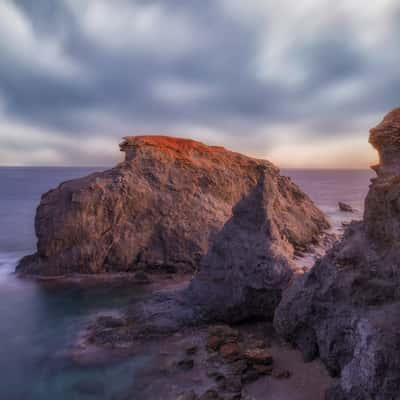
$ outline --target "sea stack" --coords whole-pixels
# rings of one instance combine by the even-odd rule
[[[120,147],[126,156],[124,161],[112,169],[63,183],[57,188],[43,194],[35,219],[35,229],[38,240],[36,253],[22,259],[17,268],[18,273],[51,276],[81,273],[129,272],[143,270],[150,272],[154,270],[184,272],[192,273],[197,270],[200,260],[214,242],[220,231],[232,216],[232,207],[251,194],[260,182],[260,173],[265,176],[265,195],[274,225],[274,234],[284,246],[287,257],[291,259],[295,251],[302,251],[317,241],[322,231],[329,226],[324,215],[300,189],[288,178],[281,176],[278,169],[268,161],[255,159],[218,147],[205,145],[197,141],[161,136],[136,136],[125,138]]]
[[[399,398],[400,390],[400,202],[400,108],[389,113],[379,125],[371,130],[370,143],[379,151],[380,163],[372,168],[377,172],[377,178],[373,179],[366,201],[363,221],[352,223],[346,231],[342,240],[306,274],[286,291],[275,315],[275,326],[278,332],[301,349],[307,359],[320,357],[332,374],[340,377],[338,384],[329,391],[327,398],[334,400],[362,400],[367,399],[386,400]]]

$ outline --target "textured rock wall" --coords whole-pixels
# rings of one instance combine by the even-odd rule
[[[275,206],[284,202],[288,204],[296,202],[294,198],[281,198],[281,194],[276,181],[264,170],[260,169],[260,176],[257,184],[249,194],[236,204],[233,210],[233,215],[217,236],[207,255],[202,260],[199,272],[193,280],[187,292],[191,299],[191,304],[197,306],[204,320],[220,320],[234,322],[256,317],[272,317],[275,309],[281,297],[281,292],[288,284],[292,275],[291,261],[293,254],[293,248],[281,231],[283,222],[286,216],[282,214],[283,208]],[[302,219],[291,220],[297,232],[301,231]]]
[[[370,141],[379,152],[380,164],[374,167],[379,177],[373,179],[366,201],[363,221],[351,224],[340,242],[306,274],[286,291],[275,315],[275,326],[277,331],[300,348],[308,360],[319,356],[333,375],[341,376],[339,382],[327,395],[329,399],[363,400],[367,399],[386,400],[400,398],[400,224],[400,170],[398,166],[400,162],[400,109],[396,109],[387,115],[379,125],[371,130]]]

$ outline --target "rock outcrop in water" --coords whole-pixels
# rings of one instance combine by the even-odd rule
[[[387,115],[377,127],[371,130],[370,143],[379,151],[380,163],[374,167],[378,177],[373,179],[366,201],[363,221],[351,224],[340,242],[319,262],[285,293],[275,315],[275,326],[277,331],[300,348],[308,359],[320,357],[332,374],[340,375],[339,383],[328,393],[328,398],[338,400],[364,400],[368,399],[389,400],[400,398],[400,189],[400,109],[396,109]]]
[[[290,259],[296,251],[303,251],[312,243],[317,241],[320,234],[328,225],[324,216],[301,190],[287,178],[280,175],[278,169],[267,161],[255,159],[217,147],[210,147],[196,141],[160,136],[126,137],[120,147],[126,154],[126,160],[111,170],[67,182],[43,195],[36,214],[35,227],[38,239],[37,253],[22,259],[16,270],[21,273],[43,275],[61,275],[73,273],[96,273],[160,269],[170,271],[194,271],[203,255],[214,241],[218,233],[232,216],[232,207],[244,198],[250,195],[260,183],[260,174],[265,177],[263,200],[267,202],[263,211],[268,214],[262,217],[263,223],[270,226],[265,231],[282,251],[285,257]]]
[[[339,202],[338,205],[339,210],[343,212],[350,212],[350,213],[354,212],[353,208],[350,205],[343,202]]]

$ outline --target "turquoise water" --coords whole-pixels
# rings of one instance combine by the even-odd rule
[[[3,276],[0,282],[0,315],[2,319],[0,327],[0,368],[1,372],[0,385],[0,398],[5,400],[20,399],[42,400],[51,399],[109,399],[135,384],[135,376],[145,365],[147,360],[145,356],[134,356],[124,361],[104,365],[78,366],[64,352],[76,341],[77,335],[97,313],[107,311],[115,307],[121,307],[133,301],[129,288],[110,289],[106,287],[99,287],[90,290],[79,288],[47,288],[31,283],[18,280],[11,276]]]
[[[133,293],[129,287],[104,285],[89,289],[76,286],[61,287],[45,286],[16,278],[13,273],[18,258],[35,250],[35,238],[33,228],[33,217],[41,194],[65,180],[85,175],[99,169],[87,168],[0,168],[0,400],[84,400],[88,399],[111,400],[124,399],[127,388],[131,392],[152,360],[152,354],[136,354],[126,359],[95,365],[78,365],[64,354],[76,340],[79,333],[98,313],[112,311],[128,305],[140,298],[141,293]],[[369,171],[317,171],[283,170],[284,174],[291,176],[331,218],[334,227],[339,228],[342,221],[360,217],[369,180],[373,174]],[[337,201],[348,202],[359,211],[355,214],[345,214],[337,211]]]

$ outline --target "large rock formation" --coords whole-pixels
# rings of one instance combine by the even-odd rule
[[[233,208],[233,215],[217,236],[207,255],[202,259],[199,272],[193,280],[187,292],[191,299],[190,303],[198,308],[197,314],[204,320],[220,320],[234,322],[257,317],[272,317],[281,297],[281,292],[288,284],[292,275],[292,265],[293,247],[283,233],[287,222],[287,210],[290,203],[296,204],[295,198],[281,198],[278,180],[269,174],[266,168],[260,168],[260,175],[257,185]],[[299,233],[301,232],[301,219],[292,222]]]
[[[364,400],[368,399],[385,400],[400,399],[400,118],[400,109],[396,109],[387,115],[377,127],[371,130],[370,143],[379,151],[380,163],[374,167],[378,177],[373,179],[366,201],[363,221],[351,224],[340,242],[306,274],[287,290],[275,314],[275,326],[279,333],[299,347],[308,359],[319,356],[333,374],[341,376],[339,382],[328,394],[328,399]]]
[[[264,196],[268,201],[268,220],[273,221],[273,234],[284,247],[286,256],[290,259],[295,251],[301,251],[317,240],[322,231],[329,225],[324,216],[301,190],[287,178],[280,176],[277,168],[267,161],[255,159],[217,147],[210,147],[196,141],[160,136],[126,137],[120,147],[126,154],[126,160],[111,170],[63,183],[58,188],[43,195],[36,214],[35,227],[38,239],[37,253],[23,258],[17,269],[20,273],[54,275],[73,273],[97,273],[159,268],[171,271],[192,271],[196,269],[200,259],[214,241],[216,235],[232,215],[232,207],[244,197],[248,196],[258,184],[261,170],[265,177]]]

